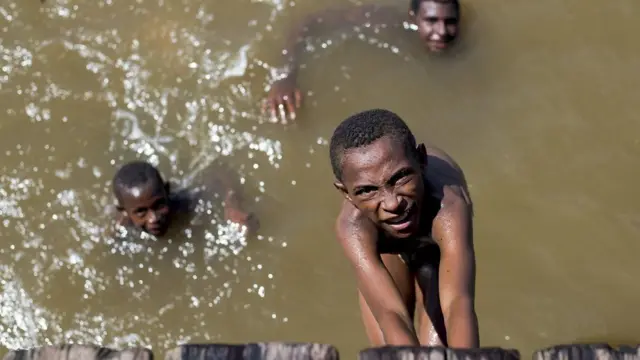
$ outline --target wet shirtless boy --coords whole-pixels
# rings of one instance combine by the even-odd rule
[[[357,7],[331,9],[310,15],[298,24],[289,35],[283,53],[286,64],[285,69],[279,80],[272,84],[264,109],[269,111],[273,119],[280,118],[282,122],[286,122],[286,113],[292,121],[296,117],[295,110],[301,106],[302,96],[297,86],[297,77],[300,57],[304,47],[304,39],[353,26],[368,24],[372,27],[379,25],[391,27],[399,27],[407,20],[412,29],[416,31],[419,39],[428,51],[435,53],[441,52],[449,48],[457,37],[459,27],[460,9],[458,0],[410,0],[408,14],[398,11],[397,7],[371,4]]]
[[[337,237],[355,271],[363,319],[368,337],[374,346],[389,345],[440,345],[459,348],[479,347],[478,323],[474,307],[475,263],[472,235],[472,206],[463,173],[457,164],[443,151],[418,144],[406,124],[394,113],[386,110],[374,109],[355,114],[343,121],[335,130],[330,142],[330,157],[336,179],[335,186],[345,198],[336,222]],[[418,331],[414,327],[414,313],[419,321]]]
[[[240,196],[237,188],[223,168],[219,167],[217,174],[208,176],[209,188],[204,187],[174,191],[168,182],[165,182],[157,169],[149,163],[141,161],[134,161],[126,164],[117,171],[113,179],[112,186],[117,203],[116,207],[118,211],[117,224],[127,227],[133,227],[157,237],[164,236],[177,216],[184,215],[194,211],[199,200],[206,200],[206,194],[219,194],[222,201],[225,219],[247,226],[251,232],[256,229],[258,224],[254,215],[246,212],[242,209]]]

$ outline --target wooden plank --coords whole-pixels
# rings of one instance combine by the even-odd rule
[[[34,347],[36,348],[12,350],[3,357],[3,360],[153,360],[153,354],[151,350],[144,348],[131,348],[119,350],[92,345],[64,344],[65,345]]]
[[[382,347],[368,348],[361,351],[358,356],[359,360],[520,360],[520,355],[519,350],[490,347],[474,349],[455,349],[440,347],[423,347],[401,346],[386,346]]]
[[[266,342],[262,343],[234,344],[187,344],[170,350],[166,355],[165,360],[279,360],[339,360],[339,354],[336,348],[331,345],[312,343],[295,343],[273,342]]]
[[[574,344],[558,345],[536,351],[533,355],[533,360],[611,360],[615,359],[632,360],[640,360],[640,348],[637,346],[622,346],[616,349],[606,344],[595,343],[597,344]]]

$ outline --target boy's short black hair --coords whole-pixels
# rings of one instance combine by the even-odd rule
[[[372,109],[357,113],[349,117],[337,126],[332,136],[330,143],[330,158],[333,172],[337,180],[342,180],[342,159],[344,154],[347,150],[362,147],[370,144],[384,136],[390,136],[402,146],[411,154],[415,153],[416,145],[416,141],[414,136],[404,121],[398,115],[391,111],[383,109]]]
[[[152,182],[159,185],[164,186],[164,181],[158,170],[152,165],[147,162],[141,161],[132,161],[120,167],[114,176],[112,183],[112,188],[115,196],[120,200],[120,196],[123,190],[151,183]]]
[[[417,12],[421,3],[427,1],[431,1],[436,3],[447,4],[452,4],[455,8],[457,14],[459,15],[460,11],[459,1],[457,0],[411,0],[410,5],[410,9],[415,13]]]

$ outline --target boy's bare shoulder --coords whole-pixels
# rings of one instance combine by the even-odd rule
[[[459,164],[447,153],[443,149],[431,146],[427,148],[427,161],[426,172],[427,180],[433,185],[442,187],[447,185],[452,186],[460,186],[466,188],[467,184],[465,176],[463,171]]]
[[[426,175],[428,181],[432,188],[433,195],[441,199],[443,205],[462,204],[469,207],[473,214],[473,205],[464,172],[457,162],[448,154],[443,150],[436,147],[427,147],[427,154],[428,157]]]
[[[194,212],[198,201],[197,192],[198,189],[182,188],[173,191],[169,194],[169,198],[171,203],[170,205],[174,213],[183,214]]]
[[[456,161],[446,152],[442,149],[435,146],[429,145],[431,146],[426,147],[427,153],[427,155],[431,157],[435,157],[444,161],[457,170],[462,171],[460,167]]]
[[[366,216],[348,201],[344,200],[339,213],[336,219],[335,228],[337,238],[341,242],[351,240],[365,240],[371,235],[377,233],[376,228]]]

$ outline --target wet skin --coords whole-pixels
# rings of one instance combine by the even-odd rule
[[[262,107],[263,112],[268,113],[273,122],[280,122],[285,123],[295,120],[297,116],[296,112],[301,107],[303,100],[302,93],[296,84],[300,58],[304,50],[304,44],[303,39],[362,24],[369,23],[372,27],[383,24],[390,27],[400,27],[406,19],[407,13],[402,14],[394,7],[374,5],[365,5],[360,7],[331,9],[310,15],[297,24],[289,35],[283,52],[287,69],[284,77],[276,81],[272,84],[266,99]],[[440,3],[426,0],[421,2],[416,12],[409,10],[408,15],[409,22],[416,27],[418,36],[425,49],[433,53],[440,53],[449,48],[457,37],[459,32],[459,15],[454,5],[447,3]]]
[[[410,17],[414,25],[416,25],[419,36],[427,49],[432,52],[441,52],[447,49],[453,42],[456,38],[458,33],[459,20],[456,8],[451,4],[445,4],[428,1],[422,1],[416,14],[410,11]]]
[[[444,345],[452,347],[475,347],[479,345],[477,318],[474,310],[475,260],[473,248],[471,216],[471,203],[462,172],[454,161],[443,152],[435,148],[427,150],[424,145],[419,145],[415,151],[404,151],[388,137],[384,137],[367,146],[349,151],[343,156],[343,178],[335,184],[345,198],[336,225],[336,235],[356,273],[363,319],[367,333],[372,345]],[[396,254],[419,248],[430,250],[409,253],[415,259],[408,265]],[[418,332],[413,327],[414,307],[420,323]],[[433,214],[427,209],[435,209]]]
[[[151,181],[146,184],[122,190],[120,196],[118,208],[120,213],[117,224],[127,226],[132,226],[160,238],[165,235],[176,215],[189,213],[193,210],[197,195],[202,195],[201,193],[195,194],[185,191],[172,194],[168,183],[163,185]],[[225,220],[231,221],[247,227],[250,232],[255,232],[259,227],[259,222],[255,214],[243,210],[242,201],[238,193],[220,176],[212,181],[213,187],[224,191],[223,208]]]
[[[119,221],[122,225],[127,220],[131,225],[155,236],[163,236],[167,231],[169,227],[172,213],[171,201],[167,187],[163,184],[151,181],[146,184],[121,190],[118,209],[121,213],[121,220]]]

